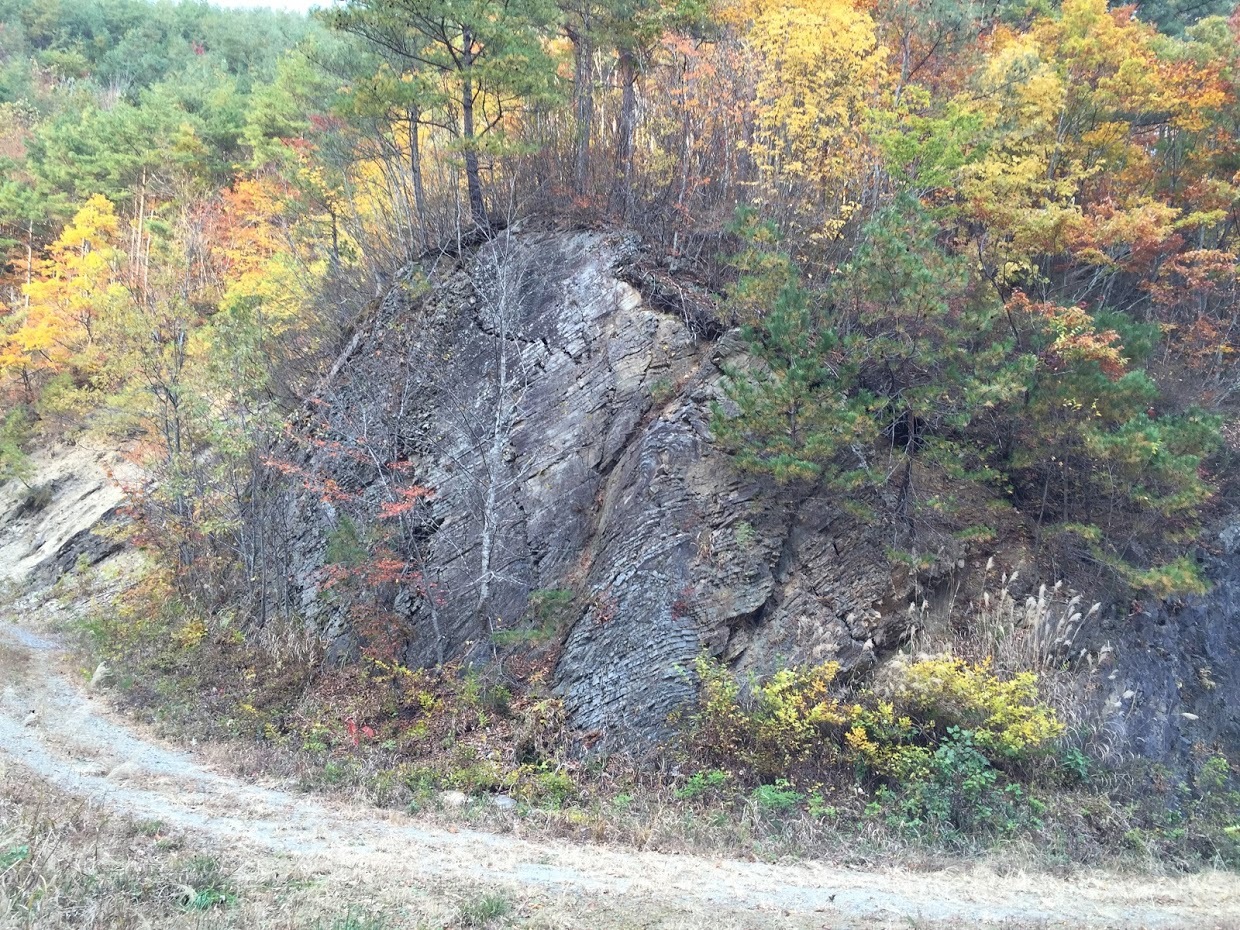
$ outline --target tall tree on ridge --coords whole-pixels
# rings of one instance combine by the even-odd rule
[[[549,96],[555,76],[554,64],[542,41],[554,16],[554,5],[543,0],[351,0],[344,6],[328,12],[328,20],[333,27],[355,35],[404,62],[413,74],[425,77],[426,98],[419,111],[442,114],[446,126],[457,136],[464,162],[470,215],[475,227],[489,227],[479,161],[482,137],[499,131],[506,117],[524,101]],[[432,92],[434,85],[444,90]]]
[[[637,117],[637,85],[643,71],[648,68],[654,49],[660,38],[669,30],[688,30],[707,22],[707,6],[700,0],[620,0],[607,6],[606,15],[599,25],[600,35],[616,49],[618,74],[621,90],[621,108],[618,122],[615,160],[615,182],[611,195],[611,209],[625,219],[631,215],[633,208],[633,163]]]

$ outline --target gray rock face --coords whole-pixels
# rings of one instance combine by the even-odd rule
[[[1240,557],[1223,534],[1221,555],[1204,556],[1206,572],[1214,587],[1206,594],[1149,606],[1112,624],[1105,632],[1116,644],[1116,667],[1101,698],[1104,727],[1117,751],[1175,765],[1179,760],[1219,751],[1234,754],[1240,747],[1240,622]]]
[[[1227,524],[1219,535],[1219,541],[1225,554],[1229,556],[1237,554],[1240,550],[1240,520],[1235,520]]]
[[[106,527],[123,519],[118,512],[126,497],[120,481],[135,481],[137,473],[116,455],[80,446],[45,450],[33,457],[34,472],[28,485],[14,480],[0,485],[0,584],[7,582],[48,585],[81,561],[93,565],[118,551],[123,546],[116,536],[107,534]]]
[[[352,340],[305,425],[315,438],[300,465],[319,487],[330,478],[334,494],[298,497],[289,570],[301,611],[332,636],[341,655],[352,649],[357,611],[341,588],[324,586],[324,567],[345,523],[367,523],[372,541],[381,531],[395,554],[417,568],[397,583],[383,582],[369,590],[396,619],[406,661],[421,664],[490,653],[490,634],[523,621],[533,592],[571,589],[574,599],[554,678],[575,726],[626,744],[656,739],[666,732],[668,715],[693,694],[692,662],[705,649],[742,667],[765,669],[781,662],[836,659],[847,669],[865,666],[900,630],[904,610],[879,611],[884,602],[906,607],[908,588],[894,584],[881,539],[816,490],[788,490],[738,472],[712,444],[709,421],[724,358],[738,341],[700,342],[700,321],[652,307],[620,275],[637,245],[622,235],[531,231],[507,233],[452,269],[436,269],[430,291],[398,283]],[[374,517],[415,483],[433,493],[394,521]]]

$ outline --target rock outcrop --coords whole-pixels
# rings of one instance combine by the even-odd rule
[[[0,583],[48,585],[80,562],[95,565],[122,547],[117,534],[106,533],[107,525],[117,519],[126,494],[116,476],[119,471],[132,481],[137,473],[115,454],[80,445],[46,449],[33,456],[32,473],[25,482],[14,480],[0,485]]]
[[[833,659],[858,676],[897,648],[913,622],[944,622],[986,554],[940,560],[963,571],[920,587],[887,557],[889,529],[860,521],[827,488],[787,487],[738,471],[712,441],[710,422],[726,364],[743,362],[744,344],[712,315],[710,298],[642,265],[638,241],[622,234],[533,229],[505,234],[463,257],[445,257],[422,274],[406,273],[365,315],[292,432],[283,497],[270,504],[269,603],[281,603],[325,633],[336,658],[348,658],[375,629],[411,666],[496,657],[496,634],[522,630],[548,639],[540,654],[576,728],[606,741],[637,747],[667,734],[669,714],[686,706],[694,693],[693,662],[706,651],[745,671]],[[1240,524],[1232,522],[1201,556],[1214,588],[1203,596],[1103,608],[1077,638],[1078,700],[1103,753],[1117,760],[1137,755],[1174,766],[1210,751],[1240,752]],[[125,495],[109,474],[124,467],[117,458],[79,447],[40,452],[31,488],[14,481],[0,488],[0,581],[47,583],[80,561],[99,562],[121,544],[101,528],[117,517]],[[930,613],[907,610],[914,595]],[[355,564],[362,551],[378,572]]]
[[[1168,764],[1220,750],[1236,754],[1240,747],[1240,521],[1231,522],[1222,532],[1215,551],[1200,555],[1212,587],[1208,594],[1138,605],[1129,615],[1104,622],[1093,638],[1113,644],[1115,665],[1095,697],[1103,734],[1116,756],[1133,755]]]
[[[700,309],[682,315],[666,297],[650,302],[628,282],[638,243],[625,236],[591,232],[513,231],[487,244],[467,261],[431,271],[432,289],[405,279],[392,289],[354,337],[316,403],[313,447],[302,467],[370,500],[372,512],[412,483],[432,490],[416,519],[402,517],[401,555],[419,565],[418,582],[393,591],[388,600],[407,637],[406,660],[423,665],[489,649],[490,633],[520,623],[535,592],[570,589],[575,599],[554,679],[576,727],[632,743],[665,733],[667,716],[693,693],[692,662],[705,649],[746,668],[834,657],[846,670],[864,667],[901,632],[908,586],[894,583],[881,538],[851,517],[825,491],[790,491],[737,471],[712,443],[709,423],[725,358],[741,350],[736,338],[710,341],[723,327],[704,325]],[[347,651],[352,622],[346,605],[318,582],[345,505],[307,495],[298,502],[292,575],[300,580],[299,607]]]
[[[489,658],[493,633],[530,623],[531,597],[559,591],[570,599],[553,679],[576,728],[631,746],[666,735],[668,714],[685,706],[694,692],[692,663],[704,650],[744,670],[768,671],[785,664],[836,659],[846,673],[862,673],[896,647],[907,631],[916,583],[887,559],[888,529],[861,522],[827,489],[783,487],[737,470],[711,440],[710,421],[726,363],[741,360],[744,344],[702,308],[710,302],[673,295],[666,280],[641,271],[638,241],[622,234],[533,230],[508,232],[472,254],[429,270],[430,285],[407,275],[392,288],[353,335],[304,426],[315,437],[302,463],[316,488],[327,482],[365,501],[371,516],[412,485],[432,492],[383,536],[418,575],[373,593],[394,618],[406,661],[423,666],[455,658]],[[1212,593],[1137,612],[1106,608],[1083,638],[1107,650],[1106,668],[1089,676],[1086,695],[1116,751],[1166,760],[1206,746],[1240,746],[1240,531],[1233,531],[1210,561]],[[339,655],[354,648],[357,615],[350,598],[322,584],[332,542],[352,505],[310,493],[295,502],[289,572],[299,610],[329,634]],[[932,582],[915,596],[936,600]],[[941,586],[956,592],[959,577]]]

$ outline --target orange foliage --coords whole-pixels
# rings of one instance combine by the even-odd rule
[[[1045,302],[1032,302],[1022,291],[1015,291],[1008,302],[1008,312],[1038,321],[1054,339],[1040,354],[1039,362],[1052,370],[1063,370],[1083,362],[1095,362],[1107,376],[1114,380],[1122,377],[1128,364],[1122,354],[1119,334],[1113,330],[1098,330],[1093,317],[1081,306],[1064,307]]]

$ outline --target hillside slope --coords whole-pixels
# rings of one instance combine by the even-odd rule
[[[888,557],[892,529],[882,519],[857,517],[854,502],[821,483],[778,483],[741,472],[711,439],[710,420],[726,367],[746,364],[743,341],[706,313],[691,284],[651,285],[644,296],[630,281],[652,281],[636,239],[621,234],[533,228],[508,232],[461,258],[442,256],[422,278],[408,271],[359,325],[296,429],[283,472],[293,477],[272,602],[285,601],[329,635],[338,658],[378,644],[411,666],[503,657],[510,642],[542,644],[530,661],[546,665],[578,731],[626,743],[644,743],[666,734],[668,714],[689,703],[694,657],[708,651],[743,671],[835,659],[849,675],[866,673],[914,634],[931,643],[979,591],[988,550],[944,537],[931,567],[916,574]],[[1076,669],[1083,715],[1116,759],[1135,753],[1164,761],[1202,749],[1240,746],[1240,626],[1232,622],[1240,563],[1230,529],[1214,551],[1200,553],[1217,585],[1210,595],[1162,604],[1104,604],[1059,656]],[[1015,526],[1007,569],[1021,568],[1029,592],[1042,579]]]

